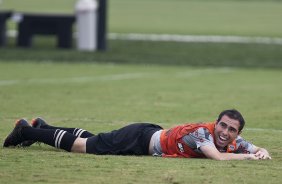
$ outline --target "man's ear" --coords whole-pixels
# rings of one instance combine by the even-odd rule
[[[238,132],[238,134],[239,136],[242,132],[242,130]]]
[[[219,121],[216,120],[214,126],[215,130],[218,125]]]

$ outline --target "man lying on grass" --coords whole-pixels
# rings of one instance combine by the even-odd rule
[[[102,133],[95,135],[82,129],[76,128],[71,128],[55,127],[47,124],[43,119],[39,118],[33,119],[31,127],[24,118],[17,121],[14,129],[8,136],[4,142],[4,147],[17,146],[29,146],[35,142],[42,142],[54,147],[71,152],[87,153],[101,155],[107,154],[116,155],[150,155],[166,157],[199,158],[208,158],[218,160],[248,160],[271,159],[270,155],[266,149],[258,147],[246,141],[239,136],[244,126],[245,122],[241,114],[236,109],[222,111],[215,122],[208,123],[186,124],[174,127],[170,129],[164,129],[158,125],[146,123],[135,123],[114,131],[107,133]]]

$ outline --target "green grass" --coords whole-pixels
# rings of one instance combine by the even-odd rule
[[[105,63],[128,64],[154,64],[177,65],[203,66],[240,67],[280,68],[282,67],[282,45],[254,44],[249,44],[197,43],[156,42],[136,41],[108,40],[108,50],[105,52],[79,52],[74,49],[68,50],[54,48],[56,44],[54,39],[49,40],[49,38],[45,39],[35,37],[33,47],[30,49],[25,49],[14,47],[14,40],[9,41],[10,46],[6,47],[0,48],[1,56],[0,61],[32,61],[73,62],[96,62]]]
[[[19,62],[0,62],[0,119],[1,123],[0,132],[1,143],[12,128],[14,120],[21,117],[29,119],[38,116],[42,116],[54,125],[84,128],[95,133],[106,131],[121,127],[133,121],[148,121],[155,122],[166,128],[185,122],[213,121],[221,110],[228,108],[238,108],[245,116],[247,123],[243,136],[257,145],[268,148],[274,160],[268,161],[234,161],[222,162],[199,159],[168,159],[147,157],[115,156],[102,156],[75,154],[59,151],[45,145],[35,145],[26,149],[6,149],[0,148],[1,183],[88,183],[92,181],[96,183],[186,183],[187,181],[195,183],[224,183],[231,180],[235,183],[278,183],[282,180],[280,172],[282,159],[281,138],[282,128],[281,124],[282,116],[280,112],[282,105],[281,85],[282,75],[281,70],[198,67],[193,67],[149,65],[122,65],[89,63]]]
[[[36,37],[32,49],[15,48],[15,39],[10,39],[8,47],[0,48],[0,140],[2,144],[6,136],[12,129],[14,120],[24,117],[29,120],[40,115],[53,125],[84,128],[94,133],[109,131],[124,126],[131,122],[148,121],[157,123],[166,128],[186,122],[213,121],[221,110],[229,108],[236,108],[242,112],[247,122],[242,136],[257,145],[268,149],[274,160],[262,161],[230,161],[222,162],[204,159],[168,159],[145,156],[141,157],[129,156],[99,156],[87,154],[74,154],[61,151],[45,145],[34,145],[29,148],[0,149],[0,184],[13,183],[128,183],[167,183],[171,184],[190,183],[281,183],[282,151],[281,147],[282,117],[281,73],[282,45],[186,43],[109,40],[108,52],[79,52],[73,49],[67,50],[55,48],[55,39],[50,37]],[[216,0],[142,0],[109,0],[109,32],[121,32],[191,34],[260,36],[281,37],[282,30],[280,21],[282,6],[281,1],[275,0],[224,1]],[[72,13],[75,0],[20,0],[5,0],[0,8],[20,11]],[[15,24],[9,23],[10,28],[15,28]]]
[[[280,19],[282,10],[282,5],[281,1],[165,1],[161,0],[149,1],[139,1],[123,0],[121,1],[112,1],[112,5],[110,8],[109,21],[110,19],[109,27],[111,32],[126,32],[165,33],[184,34],[207,35],[230,35],[265,36],[281,37],[282,36],[281,32],[282,28],[280,23]]]

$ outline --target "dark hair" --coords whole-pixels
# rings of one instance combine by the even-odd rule
[[[245,124],[245,121],[243,117],[240,112],[235,109],[231,109],[229,110],[225,110],[220,113],[218,117],[217,122],[219,122],[224,115],[225,115],[232,119],[237,120],[238,120],[240,124],[239,129],[239,133],[242,130]]]

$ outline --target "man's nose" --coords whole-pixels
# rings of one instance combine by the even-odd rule
[[[224,135],[228,135],[228,128],[224,128],[222,131],[222,132]]]

